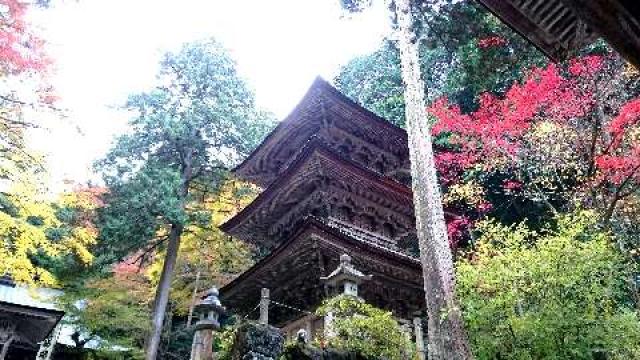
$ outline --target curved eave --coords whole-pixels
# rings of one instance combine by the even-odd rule
[[[398,195],[412,202],[413,196],[411,189],[404,185],[389,178],[374,172],[352,161],[339,156],[317,138],[314,138],[307,143],[294,162],[265,190],[252,202],[232,218],[227,221],[220,226],[221,230],[237,237],[242,238],[235,231],[242,223],[246,221],[257,211],[276,195],[280,189],[284,188],[298,175],[300,171],[313,157],[316,153],[327,158],[354,173]]]
[[[241,163],[232,170],[235,175],[244,180],[252,182],[264,187],[269,186],[269,179],[278,174],[267,173],[263,171],[263,174],[255,175],[251,175],[251,169],[259,167],[256,163],[262,157],[264,162],[269,162],[269,158],[263,158],[265,152],[279,143],[293,127],[296,122],[304,121],[308,121],[304,115],[306,110],[324,96],[344,105],[353,112],[370,121],[401,138],[406,142],[407,140],[407,135],[406,131],[398,127],[379,116],[359,105],[340,92],[322,78],[317,77],[302,99],[290,114],[283,120],[279,123],[273,131],[269,133],[256,149]],[[313,130],[299,135],[304,137],[295,143],[304,142],[318,132]],[[318,129],[321,124],[316,125],[307,127],[313,129]],[[282,173],[283,169],[279,169],[278,173]],[[283,147],[287,144],[279,144]]]
[[[263,258],[246,271],[244,272],[220,289],[221,294],[223,297],[234,290],[234,288],[238,286],[250,278],[263,269],[269,267],[271,263],[281,255],[290,246],[305,235],[314,231],[318,231],[326,233],[364,251],[378,255],[418,271],[422,270],[420,260],[412,256],[396,251],[368,242],[351,237],[344,232],[339,230],[339,228],[328,225],[321,220],[311,216],[306,219],[304,224],[291,236],[276,247],[270,254]]]

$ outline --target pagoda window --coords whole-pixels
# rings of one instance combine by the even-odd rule
[[[399,171],[395,173],[394,178],[400,182],[401,183],[409,187],[411,187],[412,183],[411,174],[405,171]]]
[[[388,223],[384,223],[382,227],[382,235],[390,239],[394,239],[396,234],[394,233],[396,233],[395,229],[393,225]]]
[[[369,165],[370,161],[369,157],[367,154],[360,152],[358,154],[357,152],[356,158],[358,161],[367,166]]]
[[[346,156],[349,157],[349,155],[353,150],[354,146],[350,139],[346,138],[348,139],[344,139],[343,143],[339,146],[338,145],[338,149],[341,154]]]
[[[311,215],[315,216],[316,217],[324,218],[328,216],[328,213],[326,208],[324,207],[316,207],[311,211]]]
[[[402,237],[398,242],[398,246],[402,249],[407,253],[419,257],[420,253],[417,236],[415,233],[411,233]]]
[[[372,231],[372,232],[377,230],[377,225],[374,217],[371,216],[366,214],[362,214],[358,216],[358,220],[356,225],[365,230]]]
[[[341,206],[337,208],[336,215],[337,218],[343,221],[351,223],[354,220],[354,216],[352,210],[347,206]]]

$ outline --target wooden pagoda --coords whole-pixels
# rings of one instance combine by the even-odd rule
[[[253,202],[220,227],[228,234],[256,245],[266,255],[251,268],[220,290],[224,305],[240,314],[252,312],[263,288],[269,288],[272,300],[290,307],[272,307],[269,314],[269,323],[288,329],[299,325],[304,313],[291,310],[291,308],[312,312],[331,291],[321,279],[329,275],[339,264],[341,255],[348,254],[355,267],[372,278],[359,286],[359,296],[369,303],[391,311],[399,318],[410,319],[425,308],[421,267],[418,259],[410,180],[410,166],[406,132],[356,104],[318,77],[292,113],[279,124],[250,156],[233,171],[238,177],[262,186],[264,190]],[[316,333],[320,323],[311,330]],[[307,316],[307,328],[311,327]]]

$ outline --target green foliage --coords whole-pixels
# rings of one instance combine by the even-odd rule
[[[477,105],[477,95],[485,91],[503,94],[513,82],[521,79],[525,74],[524,69],[546,63],[546,58],[518,34],[508,28],[475,1],[467,0],[461,1],[443,0],[424,4],[415,14],[419,34],[423,39],[420,48],[420,63],[426,91],[430,99],[445,95],[454,100],[465,111],[473,110]],[[399,52],[393,43],[387,40],[373,54],[357,57],[343,67],[335,79],[336,86],[344,93],[368,109],[399,126],[404,127],[404,98],[400,67]],[[482,39],[498,38],[501,46],[482,46]],[[356,1],[345,1],[347,9],[361,9],[364,2]]]
[[[231,358],[233,345],[237,332],[238,327],[235,325],[231,326],[224,327],[221,331],[214,333],[214,350],[216,353],[218,360],[232,360]]]
[[[629,304],[628,283],[630,269],[622,256],[612,245],[608,234],[596,229],[594,213],[585,211],[559,218],[557,230],[541,234],[533,232],[523,225],[505,227],[493,221],[486,221],[478,227],[481,235],[472,254],[459,262],[457,270],[458,292],[474,352],[478,359],[591,359],[595,353],[606,353],[611,359],[638,358],[640,354],[640,324],[637,314]]]
[[[213,39],[184,45],[179,52],[167,54],[162,62],[157,86],[150,91],[130,97],[126,107],[135,115],[130,122],[131,132],[118,138],[115,145],[97,167],[103,174],[110,191],[106,199],[107,204],[101,214],[101,234],[105,244],[100,254],[105,262],[117,261],[135,250],[163,242],[170,226],[210,225],[200,221],[209,217],[189,205],[199,201],[197,195],[217,193],[229,167],[255,147],[273,123],[268,115],[257,110],[252,92],[236,71],[234,62],[223,47]]]
[[[103,266],[118,262],[125,268],[137,260],[142,264],[151,264],[146,273],[152,286],[159,285],[156,294],[169,290],[170,283],[157,283],[159,269],[165,260],[180,256],[175,269],[181,271],[177,281],[180,291],[176,295],[179,315],[186,313],[193,288],[187,279],[194,279],[196,273],[202,271],[205,281],[202,287],[218,280],[219,272],[236,271],[242,266],[247,251],[235,241],[227,241],[217,229],[213,229],[215,212],[206,202],[219,196],[227,179],[227,169],[248,153],[260,140],[273,123],[268,115],[256,109],[253,93],[237,73],[235,63],[224,48],[215,39],[186,44],[177,52],[167,53],[161,63],[156,86],[151,90],[128,97],[126,107],[132,114],[129,133],[118,138],[110,151],[96,166],[102,173],[109,190],[99,217],[101,243],[98,252],[98,263]],[[178,254],[166,254],[166,243],[180,244],[181,239],[191,257],[173,247]],[[164,319],[166,302],[158,302],[154,308],[154,317]],[[235,263],[229,258],[237,255],[240,259]],[[200,259],[194,252],[203,248]],[[157,338],[160,329],[154,329],[153,336]]]
[[[226,181],[220,188],[218,193],[205,199],[202,203],[190,204],[190,211],[204,216],[201,222],[195,222],[187,227],[182,239],[176,269],[176,273],[172,283],[171,301],[174,305],[174,312],[179,315],[186,315],[191,305],[193,291],[196,284],[199,292],[212,286],[221,286],[241,272],[245,270],[252,264],[251,249],[248,244],[225,234],[217,227],[232,215],[236,213],[249,203],[255,194],[255,189],[248,185],[237,181]],[[156,256],[146,269],[146,274],[155,286],[159,278],[163,263],[162,256]],[[195,280],[198,271],[200,275],[198,285]]]
[[[151,288],[147,280],[141,274],[121,274],[113,277],[88,281],[83,287],[68,289],[59,301],[64,307],[73,326],[82,334],[98,341],[102,356],[117,356],[121,350],[126,349],[136,358],[141,358],[145,335],[149,329],[149,321]]]
[[[382,358],[390,360],[405,359],[410,359],[414,351],[413,346],[398,324],[393,318],[391,313],[374,307],[357,298],[343,295],[326,301],[317,311],[318,316],[323,316],[331,312],[334,317],[332,330],[336,335],[325,340],[328,347],[351,352],[355,352],[368,358]]]
[[[404,127],[405,123],[404,114],[405,109],[403,88],[398,49],[389,41],[385,41],[380,48],[371,54],[357,57],[344,66],[334,80],[337,88],[343,93],[358,103],[363,105],[371,111],[400,127]],[[432,48],[422,47],[420,56],[422,69],[425,76],[425,85],[431,95],[437,94],[442,85],[445,70],[441,61],[444,55],[441,48]]]
[[[119,182],[112,185],[109,192],[105,197],[105,205],[100,211],[99,216],[100,236],[102,240],[99,246],[99,262],[104,263],[110,263],[121,260],[137,249],[142,248],[152,240],[160,236],[166,236],[168,224],[176,223],[183,224],[187,218],[183,205],[184,201],[180,196],[180,174],[169,168],[149,167],[145,166],[125,182]]]

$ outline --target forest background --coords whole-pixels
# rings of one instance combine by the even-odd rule
[[[474,352],[478,358],[541,358],[555,355],[561,358],[589,358],[595,350],[626,358],[640,358],[639,300],[637,267],[640,253],[640,73],[602,43],[596,43],[563,63],[555,64],[473,1],[442,1],[437,7],[420,9],[419,23],[424,30],[420,58],[430,99],[424,115],[432,117],[438,170],[451,246],[456,255],[460,301]],[[2,192],[0,196],[0,272],[25,285],[64,288],[62,301],[77,332],[74,337],[79,352],[92,343],[101,357],[141,355],[151,324],[154,294],[162,279],[162,265],[176,231],[182,234],[159,342],[159,359],[186,358],[192,338],[188,324],[194,291],[223,285],[260,258],[261,252],[220,232],[216,226],[247,204],[260,190],[232,178],[227,171],[254,148],[276,123],[275,117],[256,106],[254,94],[223,44],[213,39],[189,43],[163,56],[155,87],[130,96],[123,106],[132,113],[128,134],[119,137],[95,168],[103,177],[101,184],[74,184],[73,189],[54,196],[46,189],[46,161],[26,144],[30,128],[43,126],[29,116],[33,112],[47,112],[65,122],[55,94],[47,80],[52,64],[25,19],[26,3],[5,0],[2,24],[0,118]],[[342,67],[333,81],[337,88],[354,100],[400,127],[404,126],[404,102],[398,50],[392,40],[385,40],[375,52],[355,58]],[[417,254],[417,245],[408,243],[405,250]]]

